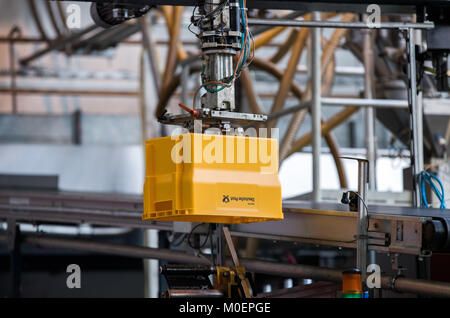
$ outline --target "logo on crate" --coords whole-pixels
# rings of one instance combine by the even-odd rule
[[[236,195],[222,194],[222,202],[226,204],[232,204],[240,206],[244,205],[247,206],[253,206],[257,203],[255,197],[251,196],[242,196]]]

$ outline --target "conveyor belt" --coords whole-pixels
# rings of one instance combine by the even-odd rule
[[[1,190],[0,195],[0,220],[14,219],[19,222],[80,224],[87,223],[94,225],[115,226],[119,227],[157,229],[170,231],[174,228],[172,222],[145,222],[141,220],[142,206],[142,197],[137,195],[103,194],[68,192],[38,191],[11,191]],[[348,206],[337,203],[318,203],[288,200],[283,202],[284,220],[258,223],[231,225],[232,235],[236,236],[278,240],[294,241],[324,245],[354,248],[358,213],[348,211]],[[446,250],[450,247],[448,231],[450,227],[450,210],[418,209],[406,207],[369,205],[369,248],[384,252],[389,252],[425,255],[434,250]]]
[[[433,209],[423,208],[418,208],[398,206],[374,205],[368,205],[369,214],[378,215],[382,214],[385,215],[405,216],[426,217],[440,218],[445,217],[450,217],[450,210]],[[285,200],[283,203],[283,212],[292,212],[310,210],[318,211],[349,212],[348,206],[340,203],[331,203],[327,202],[317,203],[307,201]]]

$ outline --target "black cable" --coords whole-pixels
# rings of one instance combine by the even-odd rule
[[[212,224],[210,224],[210,229],[211,235],[209,236],[210,240],[211,257],[213,266],[215,267],[216,266],[215,261],[214,252],[213,254],[214,248],[213,239],[213,235],[212,235],[214,231],[215,226]]]
[[[194,6],[192,13],[191,22],[188,27],[188,30],[192,33],[197,37],[201,34],[200,33],[196,33],[191,29],[192,25],[198,26],[194,24],[195,22],[195,20],[193,19],[195,15],[195,12],[198,7],[196,6]]]
[[[186,234],[182,234],[176,238],[172,240],[172,242],[169,241],[171,247],[176,247],[180,245],[181,245],[181,243],[185,240],[186,236]]]
[[[355,193],[363,204],[367,211],[368,214],[369,210],[365,202],[358,192],[355,191],[354,193]]]
[[[191,240],[192,235],[196,229],[202,225],[206,224],[205,223],[201,223],[197,225],[192,229],[187,238],[188,245],[193,249],[198,250],[202,249],[206,244],[208,241],[209,237],[211,233],[211,232],[209,229],[207,236],[201,245],[200,243],[198,247],[195,247]]]
[[[348,196],[350,193],[354,193],[359,199],[363,204],[366,210],[368,215],[369,211],[368,207],[363,199],[359,193],[355,191],[346,191],[348,192],[343,192],[346,193]],[[369,222],[367,222],[367,231],[369,228]],[[343,201],[342,203],[344,203]],[[347,201],[346,203],[348,203]]]
[[[191,25],[192,24],[197,27],[200,28],[200,26],[204,21],[205,20],[211,17],[215,17],[222,13],[224,9],[228,3],[228,0],[226,0],[219,4],[219,6],[212,10],[202,15],[197,19],[196,20],[192,19]],[[195,15],[195,10],[198,8],[195,5],[192,15],[193,18]],[[190,31],[198,36],[198,35],[191,30],[189,25],[188,29],[190,30]],[[211,3],[209,4],[213,4],[215,3]]]
[[[204,18],[209,18],[210,16],[214,16],[219,15],[214,13],[217,13],[220,9],[220,13],[222,13],[222,12],[229,1],[227,0],[226,0],[219,4],[219,6],[209,12],[204,15]],[[215,4],[213,3],[207,3],[210,4]]]

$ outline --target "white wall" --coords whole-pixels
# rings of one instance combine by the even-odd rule
[[[61,190],[130,193],[137,194],[141,193],[144,180],[144,171],[142,147],[138,146],[88,146],[54,145],[39,145],[3,144],[0,148],[0,174],[26,174],[59,175],[59,185]]]
[[[282,194],[283,198],[287,198],[310,192],[312,191],[312,155],[309,153],[296,153],[284,161],[280,169],[279,174],[282,187]],[[378,191],[384,191],[403,192],[403,174],[402,169],[409,166],[408,160],[402,159],[380,158],[377,162],[377,187]],[[338,176],[332,156],[324,153],[321,157],[321,187],[324,189],[340,189]],[[350,188],[357,189],[358,173],[357,162],[352,160],[343,160]]]

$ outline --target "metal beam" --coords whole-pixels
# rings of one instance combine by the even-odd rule
[[[80,31],[65,37],[62,37],[54,41],[50,42],[46,48],[37,52],[26,58],[20,60],[20,64],[25,65],[36,59],[41,57],[50,52],[54,50],[59,50],[64,48],[68,44],[80,39],[87,34],[95,30],[99,29],[99,27],[95,25],[92,25]]]
[[[297,27],[327,28],[338,28],[361,29],[368,29],[372,28],[367,23],[355,21],[355,22],[327,21],[318,21],[296,20],[270,19],[248,18],[248,25],[263,25],[274,26]],[[392,22],[382,22],[377,29],[430,29],[434,28],[434,22],[414,23]]]
[[[134,97],[139,97],[139,92],[135,90],[112,90],[84,89],[56,89],[34,88],[0,88],[0,94],[7,94],[12,93],[24,95],[41,95],[39,94],[48,95],[58,95],[95,96],[113,96]]]
[[[404,100],[386,99],[376,99],[342,98],[336,98],[324,97],[320,100],[324,106],[355,106],[364,107],[387,108],[395,108],[408,109],[408,101]]]

